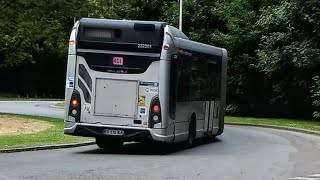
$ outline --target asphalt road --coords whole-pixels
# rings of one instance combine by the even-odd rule
[[[156,180],[160,179],[169,180],[195,179],[208,180],[286,180],[290,179],[299,180],[315,180],[320,179],[320,137],[292,132],[260,128],[227,126],[224,134],[211,143],[198,142],[196,147],[189,149],[184,149],[178,145],[165,149],[155,145],[150,145],[134,143],[127,143],[122,150],[115,153],[109,153],[99,149],[95,146],[90,146],[77,148],[30,152],[26,152],[7,154],[0,154],[0,180],[30,179],[43,180],[59,179],[63,180],[78,179],[99,179],[132,180],[148,179]],[[40,106],[30,105],[29,113],[35,114],[38,112],[31,112],[32,106],[36,109],[40,108],[47,109],[45,114],[53,115],[61,113],[61,110],[50,108],[50,105],[41,103]],[[57,111],[54,113],[47,113],[51,111]],[[3,110],[2,105],[0,105],[0,110]],[[22,107],[22,105],[12,107]]]
[[[43,116],[48,117],[59,118],[63,119],[64,115],[64,110],[50,107],[52,105],[57,102],[50,101],[52,102],[46,101],[0,101],[0,113],[4,113],[21,114],[26,115]]]

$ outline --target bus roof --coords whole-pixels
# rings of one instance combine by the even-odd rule
[[[135,24],[153,24],[158,28],[166,25],[166,23],[162,22],[151,21],[147,21],[129,20],[122,20],[108,19],[104,19],[86,18],[82,18],[80,21],[80,25],[86,26],[97,27],[102,28],[107,27],[107,28],[112,26],[114,28],[126,26],[131,26]]]
[[[223,48],[217,47],[202,43],[189,40],[180,38],[179,37],[175,37],[174,40],[175,40],[175,44],[180,48],[185,49],[192,50],[209,54],[216,56],[223,57],[224,55],[224,51],[227,51]]]
[[[174,38],[175,37],[185,39],[189,39],[183,32],[176,28],[172,26],[169,26],[169,28]]]

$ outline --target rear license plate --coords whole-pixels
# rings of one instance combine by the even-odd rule
[[[106,135],[109,135],[120,136],[124,135],[124,131],[122,130],[116,130],[108,129],[104,129],[102,133]]]

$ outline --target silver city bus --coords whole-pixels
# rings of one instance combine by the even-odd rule
[[[121,147],[124,142],[134,141],[138,142],[153,141],[172,143],[185,142],[191,146],[194,139],[202,137],[214,137],[223,133],[226,95],[227,53],[225,49],[212,46],[189,40],[187,36],[174,27],[162,22],[118,20],[114,20],[83,18],[75,24],[72,30],[69,46],[65,99],[66,106],[65,111],[65,121],[64,133],[77,136],[95,137],[97,145],[101,148],[110,148]]]

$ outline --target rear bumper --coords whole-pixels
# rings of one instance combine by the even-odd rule
[[[166,135],[166,130],[164,129],[158,129],[142,128],[138,127],[120,126],[109,125],[93,124],[82,123],[72,122],[66,122],[65,120],[65,125],[64,132],[65,134],[77,136],[94,137],[106,137],[111,138],[120,139],[127,142],[133,141],[140,142],[153,141],[166,142],[170,143],[173,142],[174,137],[173,133],[172,135]],[[102,133],[105,128],[110,129],[119,130],[123,130],[125,135],[121,136],[107,136]]]

